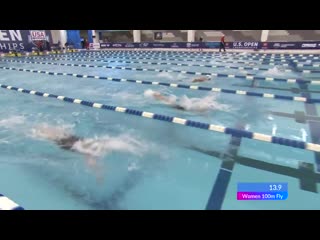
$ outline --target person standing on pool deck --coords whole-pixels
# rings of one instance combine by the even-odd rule
[[[225,36],[224,34],[221,38],[220,43],[219,51],[220,53],[222,48],[224,51],[225,52],[226,52],[225,47],[225,39],[224,41]]]
[[[200,44],[199,51],[203,51],[202,46],[203,38],[201,36],[199,39]]]

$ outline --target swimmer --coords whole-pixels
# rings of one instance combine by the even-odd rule
[[[73,135],[61,127],[56,127],[45,125],[41,125],[34,129],[33,128],[33,132],[39,137],[43,139],[49,140],[53,142],[62,149],[83,154],[85,156],[86,162],[89,168],[90,168],[95,172],[97,177],[97,181],[100,182],[104,179],[101,173],[101,168],[97,164],[96,156],[93,155],[88,152],[79,150],[75,146],[82,143],[83,146],[88,145],[89,141],[83,138]],[[94,144],[93,140],[90,142]]]
[[[165,96],[158,92],[152,92],[152,96],[157,100],[161,101],[171,106],[176,109],[183,110],[187,110],[184,107],[177,104],[176,105],[176,101],[171,98]]]
[[[212,96],[208,96],[204,98],[191,98],[191,99],[186,96],[182,96],[178,101],[175,96],[165,96],[158,92],[155,92],[151,90],[147,90],[145,93],[146,96],[150,96],[172,107],[172,108],[184,111],[189,111],[193,112],[204,113],[211,109],[215,108],[216,109],[226,109],[227,107],[222,104],[218,104],[214,102],[214,100]]]
[[[194,78],[192,82],[200,82],[209,81],[210,80],[209,76],[205,76],[207,77],[200,77],[195,79]]]

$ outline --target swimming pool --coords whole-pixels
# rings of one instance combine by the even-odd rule
[[[74,53],[54,56],[0,58],[1,107],[0,112],[0,192],[27,209],[319,209],[320,156],[318,152],[299,148],[301,142],[319,144],[320,118],[318,114],[320,98],[318,55],[309,56],[289,55],[267,55],[247,53],[202,53],[142,51],[107,51]],[[299,142],[298,148],[225,133],[234,131],[216,128],[213,132],[187,124],[173,124],[169,122],[135,116],[140,112],[122,113],[125,109],[118,108],[119,112],[68,103],[68,98],[78,99],[86,101],[184,119],[247,132],[252,132],[280,138]],[[98,182],[95,172],[87,166],[85,155],[63,149],[50,141],[41,138],[37,126],[58,126],[81,137],[90,139],[98,143],[85,150],[96,157],[99,170],[103,177]],[[288,182],[289,196],[286,201],[237,201],[236,196],[238,182]],[[156,90],[182,106],[185,112],[155,99],[151,96]],[[13,91],[19,88],[66,97],[45,97],[34,92]],[[191,81],[201,75],[208,75],[211,81],[196,83]],[[304,103],[305,98],[311,103]]]

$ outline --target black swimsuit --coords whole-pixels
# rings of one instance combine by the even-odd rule
[[[179,105],[174,105],[173,107],[179,110],[185,110],[185,108]]]
[[[55,141],[58,146],[62,148],[62,149],[69,150],[73,151],[72,148],[75,142],[79,141],[80,139],[81,141],[81,138],[74,136],[71,135],[71,136],[66,137]]]

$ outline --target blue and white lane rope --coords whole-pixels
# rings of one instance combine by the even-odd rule
[[[183,57],[172,58],[154,57],[148,57],[138,56],[134,57],[126,55],[127,56],[120,57],[122,56],[115,56],[94,57],[90,56],[90,57],[98,60],[103,60],[107,58],[107,57],[111,58],[120,59],[148,59],[161,60],[168,61],[166,60],[176,61],[180,61],[199,62],[207,62],[211,63],[213,61],[220,62],[224,61],[228,62],[228,61],[224,60],[210,59],[212,60],[198,59],[187,59]],[[256,62],[254,63],[263,64],[267,63],[270,64],[270,63],[277,64],[287,64],[285,60],[277,61],[267,61],[262,59],[258,60],[251,59],[245,58],[235,58],[231,61],[229,61],[231,63],[235,63],[235,62],[239,63],[242,61],[234,61],[237,60],[250,60]],[[81,57],[86,57],[82,55],[70,55],[74,57],[76,56]],[[292,62],[298,63],[300,61],[296,60],[292,60]],[[38,58],[33,56],[31,57],[25,57],[28,58]],[[221,59],[225,59],[223,58],[218,58]],[[225,58],[228,59],[230,58]]]
[[[157,120],[169,122],[186,126],[198,128],[231,135],[233,136],[246,138],[282,145],[308,150],[316,152],[320,152],[320,145],[312,143],[305,142],[267,135],[255,132],[251,132],[222,126],[199,122],[181,118],[163,115],[155,113],[131,109],[126,108],[122,107],[113,106],[77,99],[64,96],[57,95],[31,90],[0,84],[0,87],[5,89],[12,90],[28,94],[35,95],[43,97],[48,97],[71,103],[80,104],[85,106],[114,111],[142,117]]]
[[[212,63],[211,61],[207,60],[198,60],[198,61],[187,59],[179,60],[181,59],[164,58],[160,58],[140,57],[112,57],[115,59],[137,60],[155,60],[159,61],[160,60],[167,61],[167,60],[171,61],[194,62],[203,62]],[[234,61],[220,60],[214,60],[215,62],[226,63],[233,63],[246,64],[257,64],[273,66],[279,65],[282,66],[289,66],[289,64],[287,63],[277,63],[271,62],[273,63],[258,62],[260,63],[249,61],[238,61],[232,60]],[[88,59],[78,58],[80,59],[76,61],[89,61],[87,60],[98,62],[102,62],[107,59],[106,58],[102,58]],[[45,59],[60,60],[69,60],[74,58],[49,58],[49,57]],[[41,59],[43,58],[37,57],[25,57],[25,59]]]
[[[200,52],[181,51],[169,50],[171,51],[165,50],[160,50],[162,51],[156,50],[145,50],[141,49],[135,50],[137,49],[127,50],[122,50],[118,49],[120,50],[98,50],[101,52],[108,52],[112,53],[121,52],[144,52],[149,53],[156,52],[163,53],[161,52],[170,53],[178,53],[176,54],[182,53],[200,55],[222,55],[220,54],[229,55],[243,55],[244,53],[243,51],[239,52],[228,52],[224,53],[214,52],[204,52],[198,53]],[[289,53],[263,53],[249,52],[245,52],[247,56],[248,55],[261,56],[261,55],[266,56],[293,56],[308,57],[319,56],[319,54],[313,54]]]
[[[37,59],[46,60],[69,60],[85,62],[112,62],[112,60],[110,61],[103,59],[93,59],[75,58],[55,57],[26,57],[26,59],[34,59],[39,60]],[[215,62],[228,63],[234,63],[249,64],[249,65],[253,63],[255,64],[259,64],[255,62],[237,61],[225,61],[215,60]],[[115,59],[119,59],[140,60],[138,59],[147,60],[157,60],[159,59],[149,58],[130,58],[122,57],[118,57]],[[289,64],[282,64],[268,63],[264,63],[261,65],[274,66],[278,66],[276,65],[285,66],[289,66]],[[320,67],[320,64],[298,64],[302,66]],[[170,64],[178,64],[176,63],[167,63]],[[172,60],[176,61],[180,61],[178,60],[172,59]],[[160,65],[164,63],[158,63]],[[188,61],[190,60],[186,60],[184,61]]]
[[[195,51],[198,48],[186,50],[183,51],[182,49],[178,50],[173,49],[167,50],[159,50],[151,49],[153,50],[148,50],[141,48],[134,48],[132,49],[106,49],[82,51],[83,52],[108,52],[112,53],[119,52],[136,52],[157,53],[178,53],[176,54],[183,53],[189,54],[206,55],[214,55],[218,54],[229,55],[243,55],[244,53],[250,55],[254,55],[259,56],[263,55],[268,56],[298,56],[302,57],[307,56],[313,57],[314,56],[319,56],[318,52],[313,54],[307,53],[273,53],[257,52],[245,51],[245,49],[242,50],[244,51],[234,52],[229,52],[231,51],[225,52],[219,52],[205,51],[201,52]],[[237,49],[240,50],[242,49]],[[194,51],[189,51],[192,50]]]
[[[16,203],[5,196],[1,194],[0,195],[0,210],[24,210],[24,208],[20,206]]]
[[[138,71],[148,71],[157,72],[180,73],[193,75],[210,76],[221,78],[219,77],[231,78],[235,78],[244,79],[252,81],[256,80],[259,81],[267,81],[282,82],[290,84],[301,83],[306,83],[312,85],[320,85],[320,81],[318,80],[309,80],[290,78],[283,78],[263,77],[247,75],[224,74],[220,73],[212,73],[194,72],[190,71],[172,70],[155,69],[135,68],[125,67],[111,66],[113,67],[107,66],[89,65],[90,67],[97,68],[102,68],[117,69],[121,70]],[[9,70],[27,71],[27,69],[10,67],[0,67],[0,69]],[[53,65],[73,66],[88,67],[87,65],[71,64],[63,64],[53,63]],[[39,72],[39,70],[34,70],[35,72]]]
[[[278,58],[256,57],[251,57],[243,55],[239,57],[230,57],[221,55],[212,57],[213,56],[199,56],[181,55],[183,54],[177,55],[173,55],[145,54],[134,53],[130,54],[102,54],[96,53],[92,54],[86,53],[71,53],[65,55],[88,57],[93,57],[97,58],[110,57],[125,56],[125,57],[129,56],[150,57],[151,57],[157,58],[162,57],[187,58],[194,59],[194,61],[198,61],[207,59],[210,60],[220,59],[247,60],[257,61],[264,62],[286,62],[290,61],[297,62],[301,62],[301,60],[318,61],[320,61],[318,57],[314,57],[311,59],[305,58],[307,57],[297,58],[293,57],[287,58]]]
[[[212,56],[217,57],[222,56],[226,57],[230,56],[231,57],[237,57],[237,55],[233,54],[220,54],[202,55],[198,55],[187,53],[157,53],[153,52],[149,53],[140,52],[136,52],[130,51],[132,52],[117,52],[113,53],[95,52],[69,53],[72,55],[93,55],[97,56],[116,55],[135,55],[156,56],[165,56],[180,57],[180,56],[193,58],[198,57],[204,58],[211,59],[214,57]],[[319,60],[319,56],[311,56],[313,57],[307,56],[302,56],[304,57],[296,56],[266,56],[252,56],[254,55],[248,56],[247,54],[243,55],[242,53],[241,57],[246,57],[258,59],[280,59],[287,60],[285,59],[292,60],[296,59],[299,60]],[[176,54],[178,55],[173,55]]]
[[[252,70],[267,71],[271,69],[269,68],[247,67],[230,66],[220,65],[215,65],[193,64],[170,63],[163,62],[165,63],[150,62],[136,61],[114,61],[110,60],[112,61],[104,61],[102,62],[109,63],[133,63],[137,64],[158,65],[171,65],[176,66],[201,67],[205,67],[214,69],[221,68],[231,69],[244,70]],[[102,65],[77,64],[65,63],[40,62],[32,61],[13,60],[9,59],[0,59],[0,61],[4,62],[23,63],[37,64],[48,65],[74,66],[78,67],[99,68],[121,69],[124,70],[132,70],[133,68],[123,67],[113,67]],[[320,73],[320,70],[296,70],[295,72],[300,72],[305,74]],[[162,69],[162,71],[166,72],[170,71],[168,72],[184,73],[184,71],[174,70],[170,70]],[[146,68],[134,68],[138,71],[155,71],[154,69],[150,69],[144,70]],[[286,69],[283,71],[288,72],[293,72],[291,69]],[[200,75],[209,75],[212,73],[203,73]],[[189,73],[189,71],[185,74],[195,74],[196,72]],[[77,59],[71,59],[69,60],[77,61]]]
[[[225,55],[208,56],[194,55],[181,54],[177,55],[167,54],[145,54],[133,53],[127,54],[129,53],[119,54],[110,54],[88,53],[84,53],[80,54],[76,53],[78,54],[66,54],[72,56],[95,57],[99,56],[103,57],[122,56],[135,56],[156,57],[167,57],[188,58],[210,59],[212,59],[211,60],[219,58],[220,59],[236,59],[241,60],[246,59],[258,61],[271,61],[269,62],[278,61],[285,62],[293,60],[301,61],[302,60],[308,60],[310,61],[319,60],[319,57],[309,57],[311,58],[305,57],[278,57],[280,58],[272,57],[264,57],[266,56],[258,57],[259,56],[254,57],[242,55],[239,57],[232,55],[225,56]]]
[[[127,53],[135,52],[144,53],[159,53],[178,54],[183,53],[181,54],[200,55],[241,55],[262,56],[277,56],[292,57],[296,56],[301,57],[309,57],[320,56],[320,54],[314,53],[316,54],[312,54],[290,53],[261,53],[245,51],[237,52],[222,52],[224,53],[218,52],[205,52],[185,51],[175,51],[174,49],[170,50],[160,50],[162,51],[157,50],[153,50],[133,49],[129,50],[129,49],[124,50],[120,49],[118,50],[109,50],[89,51],[86,52],[92,52],[113,53],[120,53],[118,52]]]
[[[273,94],[252,92],[240,90],[227,89],[217,88],[203,87],[196,85],[188,85],[172,83],[159,82],[153,81],[137,80],[121,78],[116,78],[99,76],[91,75],[86,75],[71,73],[52,72],[41,70],[37,70],[8,67],[0,67],[0,69],[9,70],[28,72],[34,73],[52,75],[59,76],[70,76],[80,78],[89,78],[119,82],[126,82],[139,84],[156,85],[164,86],[168,87],[179,88],[194,90],[199,90],[216,92],[232,94],[259,97],[271,99],[275,99],[293,101],[311,103],[320,103],[320,99],[300,97],[296,96],[288,96]]]

